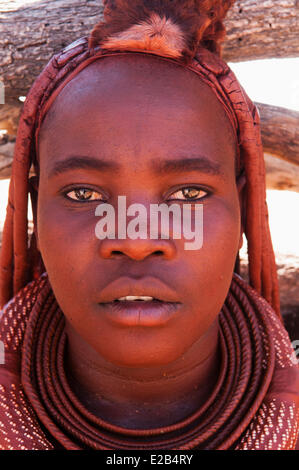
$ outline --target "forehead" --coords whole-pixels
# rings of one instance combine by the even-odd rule
[[[76,149],[78,153],[94,152],[95,148],[101,148],[102,153],[106,150],[111,153],[112,147],[116,157],[120,156],[124,148],[136,156],[136,152],[159,154],[161,158],[181,146],[183,151],[195,150],[199,147],[208,146],[210,155],[221,155],[223,148],[234,156],[235,152],[235,141],[230,122],[221,104],[213,91],[193,72],[175,63],[166,61],[159,57],[146,54],[129,54],[103,58],[89,65],[65,86],[52,105],[42,124],[39,141],[39,151],[42,162],[50,152],[52,160],[54,154],[60,158]]]

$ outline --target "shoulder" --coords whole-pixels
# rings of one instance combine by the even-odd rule
[[[260,337],[262,346],[259,351],[261,362],[259,367],[262,372],[259,394],[256,398],[256,412],[252,417],[238,446],[239,449],[299,449],[298,433],[299,429],[299,363],[298,352],[294,348],[288,333],[281,320],[268,302],[242,279],[236,278],[237,282],[247,294],[248,298],[256,313],[258,327],[255,331],[255,335]],[[268,377],[266,381],[266,372]]]
[[[45,273],[37,279],[29,283],[16,294],[0,311],[0,340],[2,345],[4,345],[5,352],[11,352],[19,350],[24,336],[26,324],[33,306],[47,279],[47,275]]]
[[[32,308],[45,281],[44,276],[37,280],[33,281],[27,285],[13,298],[6,304],[0,313],[0,450],[18,450],[51,449],[53,446],[45,435],[40,426],[39,421],[25,395],[21,382],[21,355],[22,345],[27,324]]]

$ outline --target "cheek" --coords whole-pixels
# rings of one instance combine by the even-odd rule
[[[88,343],[95,327],[90,321],[90,315],[82,315],[82,312],[90,312],[90,274],[95,261],[98,241],[95,236],[95,231],[96,218],[93,211],[83,212],[74,212],[61,209],[57,205],[41,200],[38,215],[38,232],[40,252],[56,299],[65,316],[81,334],[84,332]]]
[[[50,280],[56,295],[60,297],[60,292],[74,291],[74,286],[84,282],[86,271],[86,266],[94,259],[98,240],[95,235],[95,228],[97,220],[94,213],[94,209],[74,212],[60,207],[59,205],[46,200],[41,197],[39,201],[37,222],[39,245],[40,251]]]
[[[240,231],[240,214],[239,207],[236,200],[236,204],[223,202],[210,210],[209,206],[204,214],[203,231],[203,240],[202,255],[205,256],[205,253],[209,258],[209,262],[207,267],[213,269],[215,274],[220,278],[222,274],[222,270],[226,270],[230,271],[233,268],[239,245]],[[222,269],[216,269],[216,266],[222,267]]]
[[[240,214],[238,200],[234,198],[230,202],[222,200],[216,201],[216,203],[204,205],[203,212],[203,242],[202,246],[199,250],[189,251],[182,250],[180,258],[183,266],[181,270],[182,275],[181,281],[185,286],[186,299],[190,298],[189,308],[194,314],[194,322],[199,322],[200,329],[206,329],[214,320],[221,309],[229,290],[234,269],[235,261],[237,255],[240,235]],[[186,283],[186,279],[190,279],[190,284]]]

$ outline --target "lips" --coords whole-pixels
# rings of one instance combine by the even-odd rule
[[[99,307],[109,320],[121,326],[161,326],[168,322],[177,312],[181,305],[177,295],[173,290],[156,278],[152,277],[148,277],[137,280],[126,277],[122,277],[112,282],[102,290],[99,301]]]
[[[112,302],[127,296],[135,296],[151,297],[158,301],[165,302],[178,303],[179,299],[177,293],[157,278],[153,277],[146,277],[137,280],[127,277],[121,277],[112,282],[102,290],[99,299],[99,303],[105,303]]]

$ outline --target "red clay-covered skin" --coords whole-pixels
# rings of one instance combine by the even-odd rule
[[[68,341],[68,373],[79,396],[89,409],[114,423],[130,427],[151,427],[158,413],[161,426],[183,418],[203,403],[215,383],[219,366],[218,349],[218,316],[230,286],[236,256],[241,244],[240,204],[244,179],[236,183],[235,174],[236,145],[229,121],[215,94],[190,71],[161,61],[158,57],[133,55],[129,57],[108,57],[87,67],[68,83],[53,103],[42,124],[39,143],[40,172],[37,225],[38,245],[57,300],[66,318]],[[197,202],[203,204],[204,223],[203,246],[200,250],[184,250],[184,239],[156,240],[98,240],[95,235],[95,209],[102,199],[117,207],[117,196],[127,196],[127,204],[142,203],[148,210],[151,203],[174,202],[184,205],[184,201],[176,199],[181,188],[195,186],[203,189]],[[116,280],[133,283],[150,275],[175,292],[179,306],[169,321],[138,324],[111,322],[101,298],[101,292]],[[102,164],[101,169],[84,165],[53,175],[55,165],[65,162],[73,155],[88,157]],[[68,199],[80,188],[92,190],[94,200],[85,202]],[[178,171],[177,161],[205,157],[205,162],[192,169],[189,163]],[[162,164],[168,171],[161,171]]]

